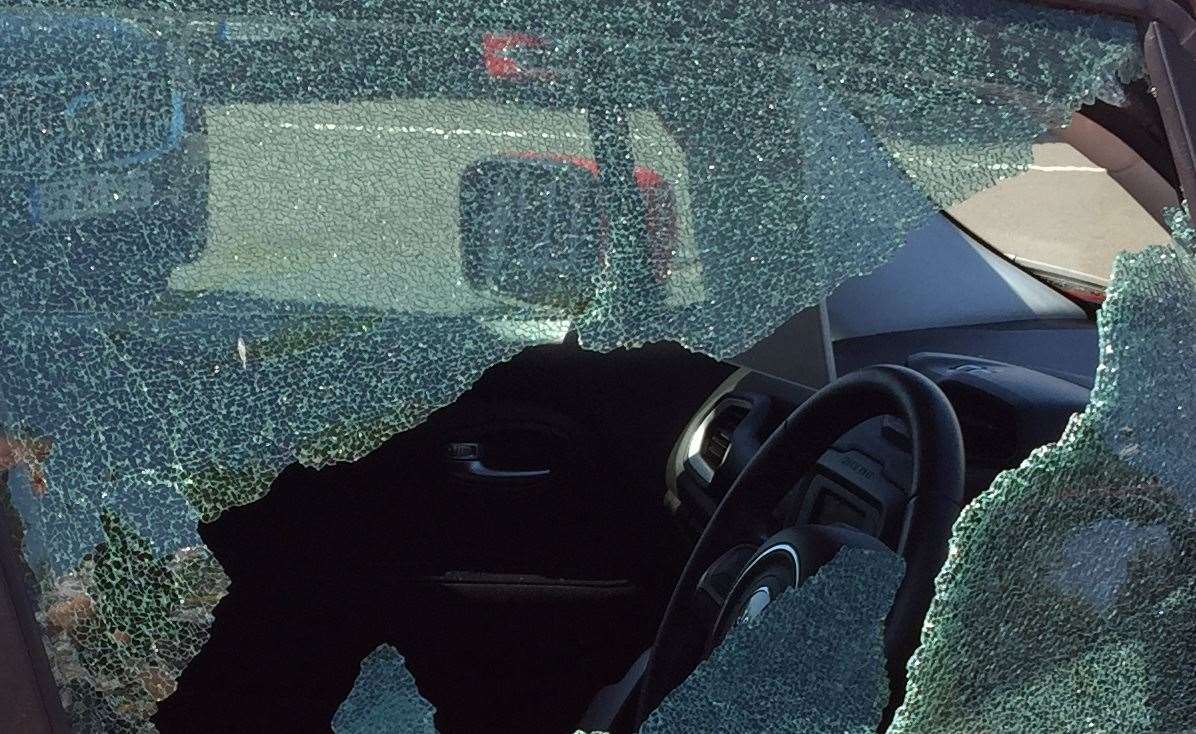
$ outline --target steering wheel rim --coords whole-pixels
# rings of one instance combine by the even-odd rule
[[[906,367],[882,365],[856,370],[825,387],[796,409],[770,436],[729,489],[696,544],[676,586],[658,631],[641,684],[633,732],[674,688],[682,682],[703,657],[706,631],[696,624],[696,593],[702,574],[749,531],[762,540],[766,535],[752,525],[761,524],[799,478],[812,470],[821,456],[847,431],[868,419],[891,414],[904,420],[910,431],[913,477],[906,507],[901,545],[907,569],[886,620],[885,649],[891,696],[883,720],[887,720],[904,696],[907,661],[919,643],[921,627],[933,593],[935,578],[945,560],[951,528],[962,506],[964,462],[961,433],[955,413],[942,391],[926,377]]]

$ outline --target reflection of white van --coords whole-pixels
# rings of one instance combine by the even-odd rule
[[[471,181],[504,181],[507,189],[528,191],[548,181],[556,196],[598,196],[597,168],[584,113],[465,100],[400,99],[383,101],[235,104],[209,109],[208,140],[211,159],[209,240],[199,259],[176,270],[170,284],[177,290],[234,292],[262,298],[371,308],[390,313],[472,317],[522,341],[529,332],[535,340],[560,339],[570,322],[519,324],[516,313],[534,312],[537,305],[567,316],[585,297],[561,299],[567,289],[539,286],[519,292],[516,277],[572,273],[597,274],[607,261],[599,207],[586,207],[587,216],[569,204],[573,247],[530,240],[528,233],[504,244],[492,237],[483,245],[468,211]],[[647,256],[668,307],[679,308],[700,300],[703,294],[689,209],[684,155],[654,115],[632,114],[631,134],[649,231]]]

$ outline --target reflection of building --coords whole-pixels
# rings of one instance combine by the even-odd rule
[[[0,242],[4,257],[21,266],[5,273],[9,293],[19,293],[31,302],[68,307],[138,304],[163,286],[170,268],[195,256],[203,244],[206,210],[206,157],[187,69],[177,45],[128,21],[74,15],[20,14],[12,11],[0,13],[0,50],[6,61],[0,76],[0,125],[6,132],[0,145]]]

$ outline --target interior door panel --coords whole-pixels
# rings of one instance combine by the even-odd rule
[[[216,608],[211,640],[182,675],[178,691],[162,703],[155,721],[162,731],[323,731],[355,680],[360,660],[377,645],[390,642],[403,654],[424,696],[436,706],[438,731],[571,732],[593,692],[618,676],[650,642],[675,574],[687,551],[661,504],[668,453],[694,409],[733,369],[668,343],[598,355],[570,343],[532,348],[488,371],[464,396],[358,461],[316,470],[293,466],[281,474],[263,500],[228,511],[200,531],[232,580],[229,596]]]

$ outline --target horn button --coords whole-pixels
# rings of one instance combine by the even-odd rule
[[[758,618],[770,603],[797,584],[800,574],[800,563],[797,551],[790,543],[776,542],[761,549],[739,575],[727,596],[707,644],[707,652],[718,646],[729,630],[740,623],[751,622]]]

